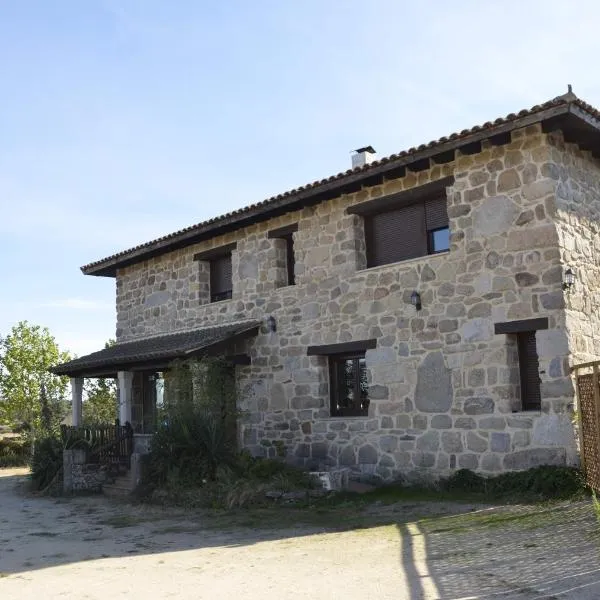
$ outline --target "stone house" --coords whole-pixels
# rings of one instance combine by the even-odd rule
[[[84,274],[116,278],[117,345],[56,367],[54,372],[72,377],[74,424],[80,423],[82,377],[118,377],[121,421],[130,421],[139,434],[151,434],[156,396],[155,381],[174,358],[214,353],[230,357],[240,389],[240,439],[244,446],[257,455],[273,456],[284,446],[288,460],[313,468],[349,467],[357,473],[389,480],[401,476],[437,477],[462,467],[489,474],[543,464],[575,464],[578,460],[572,425],[574,394],[570,365],[600,358],[600,236],[600,113],[570,92],[532,108],[376,161],[371,147],[355,152],[352,169],[84,266]]]

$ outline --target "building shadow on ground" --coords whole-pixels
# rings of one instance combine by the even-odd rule
[[[287,507],[227,512],[171,510],[116,501],[99,496],[64,498],[36,497],[22,492],[23,474],[0,478],[0,577],[47,568],[102,559],[171,553],[209,548],[231,548],[359,529],[372,530],[372,535],[392,535],[390,547],[399,551],[398,572],[406,587],[397,597],[413,600],[430,599],[503,598],[549,598],[560,593],[563,597],[578,598],[579,590],[593,593],[585,598],[600,597],[600,562],[598,548],[600,537],[590,501],[572,504],[500,507],[494,508],[469,505],[439,505],[437,513],[430,503],[413,502],[388,506],[367,506],[359,520],[340,518],[331,523],[334,510],[324,511],[319,519],[307,509]]]
[[[590,501],[568,504],[505,507],[500,511],[482,511],[467,515],[443,517],[414,523],[397,524],[401,543],[401,565],[404,570],[413,574],[413,586],[408,597],[412,600],[424,598],[456,599],[513,598],[533,599],[570,598],[600,598],[600,535]]]

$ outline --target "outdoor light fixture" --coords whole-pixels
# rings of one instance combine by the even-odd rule
[[[416,291],[413,291],[410,298],[411,302],[411,304],[416,307],[414,308],[418,311],[421,310],[422,306],[421,302],[421,298],[420,294]]]
[[[267,327],[269,332],[276,332],[277,330],[277,326],[275,318],[272,315],[267,318]]]
[[[567,291],[571,289],[575,283],[575,275],[571,268],[567,268],[567,269],[564,274],[564,281],[562,286],[563,290]]]

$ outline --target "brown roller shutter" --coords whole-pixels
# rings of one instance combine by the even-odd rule
[[[373,215],[366,218],[366,226],[368,253],[368,266],[372,267],[396,262],[425,255],[427,254],[427,239],[425,233],[425,212],[423,203],[418,203],[383,213]]]
[[[536,344],[536,331],[530,331],[517,334],[518,340],[518,347],[521,389],[522,410],[539,410],[541,407],[541,399],[539,369],[539,363]]]
[[[448,227],[447,201],[445,195],[439,197],[430,199],[425,202],[425,209],[426,227],[427,231],[431,231],[443,228]]]
[[[231,254],[228,254],[211,260],[210,265],[210,278],[211,300],[212,302],[231,298],[232,286],[232,267]]]
[[[293,235],[291,233],[285,236],[286,248],[286,259],[287,275],[288,285],[295,285],[295,265],[294,244]]]

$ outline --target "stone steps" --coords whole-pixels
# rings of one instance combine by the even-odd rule
[[[115,497],[125,497],[130,495],[135,488],[135,482],[131,471],[126,469],[123,473],[123,469],[119,469],[119,474],[115,476],[116,475],[109,476],[107,481],[103,484],[102,489],[104,495]]]
[[[129,496],[133,491],[127,486],[123,486],[119,485],[112,483],[114,484],[104,484],[102,488],[102,492],[105,496],[112,497],[119,497],[124,498]]]

